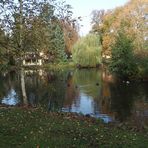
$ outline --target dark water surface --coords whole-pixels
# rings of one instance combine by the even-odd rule
[[[134,82],[118,82],[113,80],[112,76],[105,71],[93,69],[89,70],[85,69],[82,70],[75,69],[71,70],[61,70],[57,71],[45,70],[29,70],[25,71],[25,82],[27,95],[29,104],[34,107],[39,105],[44,106],[47,110],[52,111],[77,112],[77,113],[88,114],[95,117],[100,118],[105,122],[108,123],[108,122],[132,120],[148,123],[148,83]],[[21,93],[20,76],[19,72],[3,73],[1,71],[0,78],[0,100],[1,104],[10,105],[19,105],[23,104]]]

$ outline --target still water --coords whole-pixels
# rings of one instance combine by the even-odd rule
[[[109,75],[107,71],[103,70],[99,70],[93,69],[89,70],[85,69],[80,70],[76,69],[71,70],[61,70],[57,71],[45,70],[25,70],[25,81],[26,91],[28,99],[28,104],[34,107],[39,106],[44,106],[47,110],[52,111],[75,112],[80,113],[85,115],[88,114],[91,116],[102,119],[105,123],[112,122],[131,120],[135,120],[148,123],[148,82],[119,82],[114,80],[111,75]],[[0,73],[0,103],[7,105],[15,105],[17,106],[23,104],[21,92],[20,77],[20,72],[12,72],[8,73]]]

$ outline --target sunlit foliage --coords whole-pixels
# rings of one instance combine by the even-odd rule
[[[101,51],[100,40],[99,36],[92,34],[87,35],[86,37],[82,37],[74,46],[73,51],[73,59],[76,65],[82,67],[96,67],[99,63],[100,65],[101,59]]]
[[[147,20],[148,22],[147,15],[147,4],[146,0],[130,0],[128,3],[121,7],[118,7],[112,10],[109,10],[105,12],[102,10],[98,10],[98,13],[93,13],[93,17],[96,20],[92,19],[93,29],[92,27],[92,32],[97,32],[100,36],[101,34],[103,50],[103,54],[108,55],[112,54],[111,53],[111,47],[115,40],[115,37],[117,33],[120,28],[121,24],[121,23],[124,19],[127,23],[125,24],[127,28],[125,33],[134,38],[133,42],[135,47],[134,48],[134,52],[139,53],[143,50],[147,50],[147,25]]]
[[[40,1],[24,0],[16,1],[14,0],[10,1],[3,2],[5,1],[0,1],[0,24],[4,30],[5,34],[9,34],[9,37],[11,44],[9,44],[9,50],[15,50],[15,57],[12,55],[14,59],[19,59],[20,64],[20,56],[26,52],[44,52],[48,58],[48,59],[52,59],[53,62],[60,61],[65,61],[66,57],[66,53],[71,55],[71,47],[77,39],[78,34],[77,33],[77,20],[72,18],[73,11],[71,11],[72,7],[64,2],[65,1],[60,2],[59,0],[52,0],[48,1],[44,0]]]
[[[132,40],[128,37],[123,29],[121,29],[118,33],[118,34],[116,38],[115,43],[112,47],[112,59],[110,65],[110,71],[115,74],[124,79],[127,79],[134,76],[136,74],[137,70],[137,69],[134,57],[133,50],[133,44]]]

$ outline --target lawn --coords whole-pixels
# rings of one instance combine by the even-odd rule
[[[137,148],[144,148],[148,147],[148,131],[142,131],[134,130],[131,128],[124,126],[119,126],[111,124],[110,125],[104,124],[100,121],[89,117],[86,117],[75,114],[67,113],[63,113],[47,112],[39,108],[10,108],[0,107],[0,148],[15,148],[19,147],[24,148],[65,148],[69,147],[88,148],[94,147],[95,148],[123,148],[132,148],[130,147]]]

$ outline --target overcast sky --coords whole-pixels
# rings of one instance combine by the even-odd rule
[[[107,10],[108,9],[112,9],[118,6],[122,6],[123,5],[130,0],[66,0],[66,3],[71,5],[73,8],[73,13],[74,13],[73,17],[83,16],[81,17],[83,17],[83,21],[80,23],[84,26],[82,27],[81,27],[80,31],[80,35],[86,35],[89,31],[91,28],[90,22],[91,20],[90,13],[91,15],[92,10],[99,10],[103,9]]]

